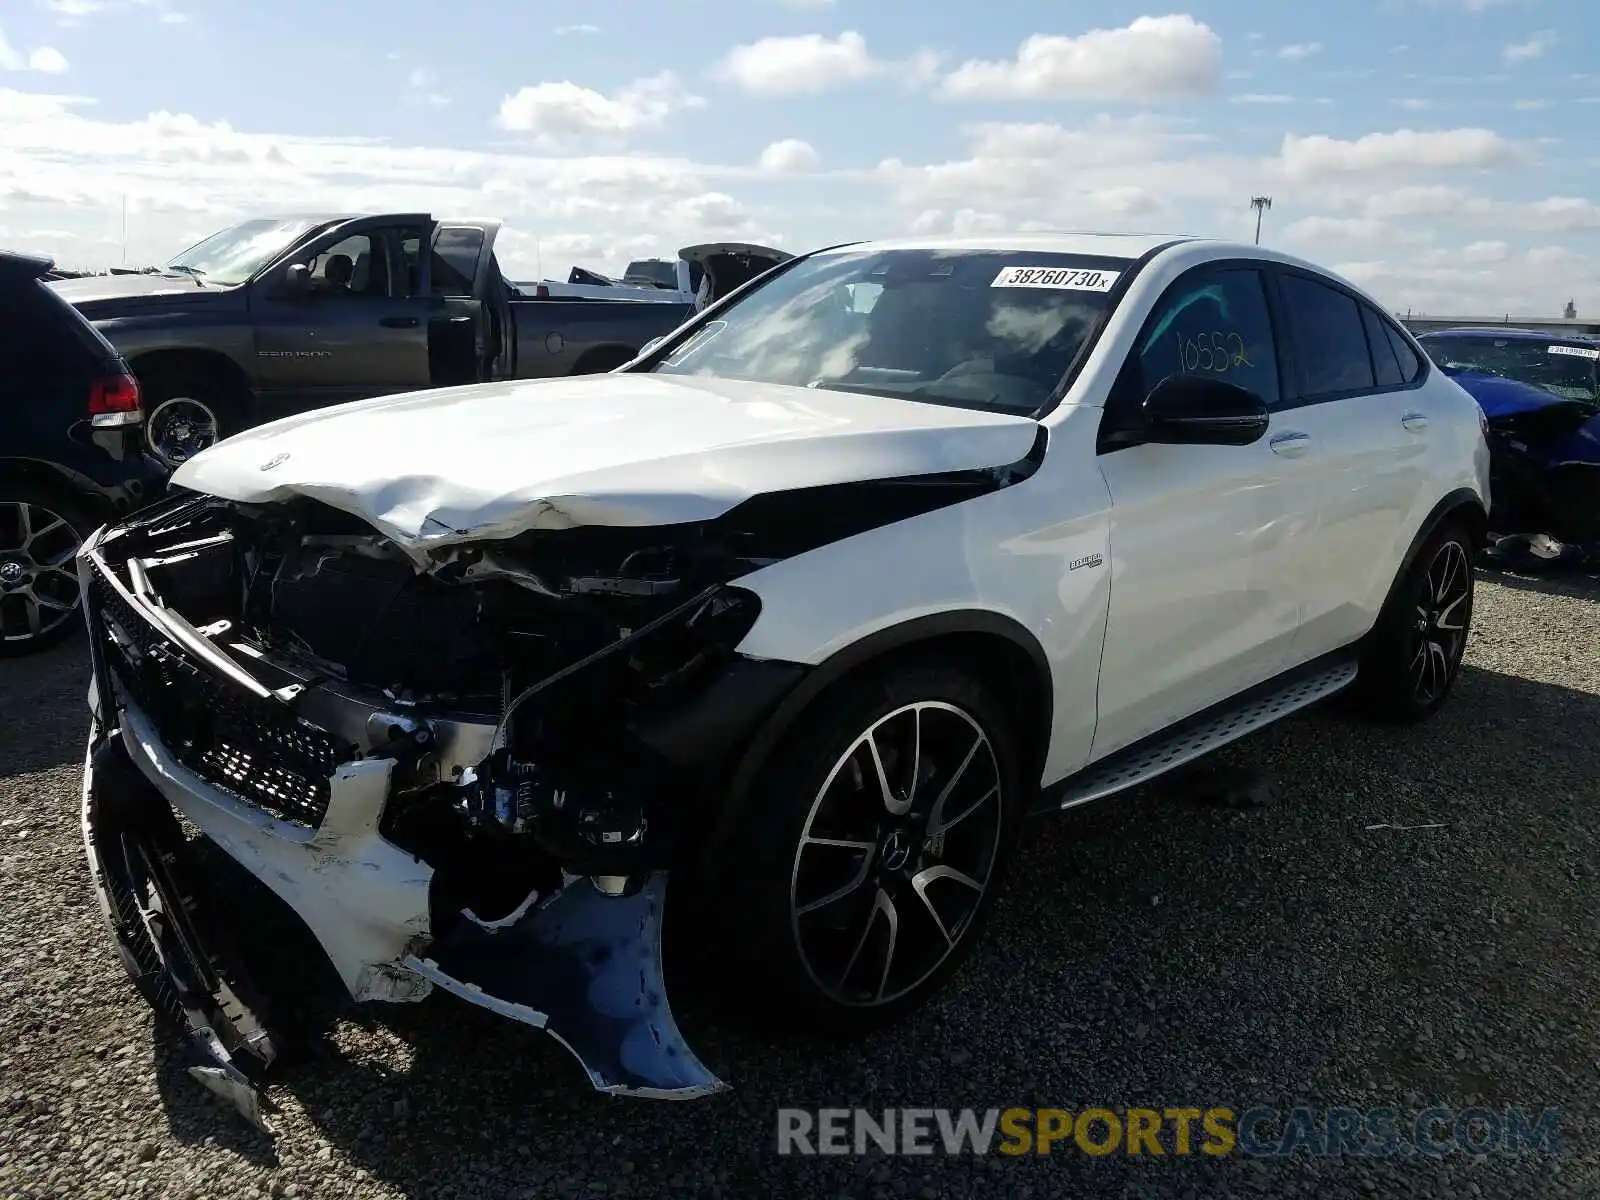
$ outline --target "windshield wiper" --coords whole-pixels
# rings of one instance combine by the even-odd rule
[[[206,274],[203,270],[191,266],[173,263],[165,266],[164,273],[171,274],[180,274],[189,276],[199,280]]]

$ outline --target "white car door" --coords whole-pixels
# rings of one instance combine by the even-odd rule
[[[1098,459],[1112,498],[1110,546],[1112,582],[1099,689],[1095,760],[1270,678],[1285,668],[1303,605],[1304,583],[1294,570],[1294,557],[1317,523],[1314,490],[1305,484],[1316,453],[1290,414],[1274,414],[1268,436],[1246,446],[1144,444],[1103,450]],[[1155,384],[1174,373],[1203,374],[1245,386],[1275,408],[1281,396],[1279,364],[1264,275],[1255,262],[1202,265],[1178,278],[1155,305],[1113,390],[1104,420],[1116,425],[1119,406],[1137,405]]]
[[[1400,540],[1416,502],[1419,479],[1428,471],[1429,427],[1421,361],[1406,338],[1364,300],[1328,278],[1297,269],[1278,268],[1275,277],[1290,369],[1284,413],[1309,435],[1313,446],[1319,517],[1317,537],[1306,542],[1296,568],[1307,582],[1300,630],[1290,656],[1295,664],[1306,662],[1350,645],[1372,627],[1397,567],[1386,550]]]

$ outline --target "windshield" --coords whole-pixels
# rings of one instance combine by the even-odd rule
[[[1043,408],[1087,337],[1109,308],[1108,292],[1130,260],[1004,251],[895,250],[874,252],[842,251],[819,254],[788,269],[694,332],[652,370],[665,374],[696,375],[851,391],[1024,414]]]
[[[244,222],[215,234],[187,250],[169,262],[166,269],[170,272],[194,275],[208,282],[234,286],[244,282],[306,234],[327,222],[313,219],[279,220],[257,219]]]
[[[1447,369],[1467,369],[1490,373],[1543,388],[1567,399],[1600,403],[1600,347],[1562,344],[1527,338],[1498,338],[1487,335],[1472,336],[1428,336],[1420,341],[1436,364]]]

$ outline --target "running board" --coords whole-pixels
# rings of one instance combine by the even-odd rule
[[[1047,789],[1043,811],[1066,809],[1139,786],[1339,692],[1355,680],[1358,664],[1346,659],[1281,680],[1274,681],[1129,748],[1117,752]]]

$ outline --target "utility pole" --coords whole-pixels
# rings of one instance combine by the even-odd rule
[[[122,265],[126,266],[127,260],[127,198],[125,192],[121,197],[121,241]]]
[[[1272,208],[1272,198],[1268,196],[1256,196],[1251,199],[1250,204],[1256,215],[1255,244],[1260,245],[1261,226],[1264,212]]]

